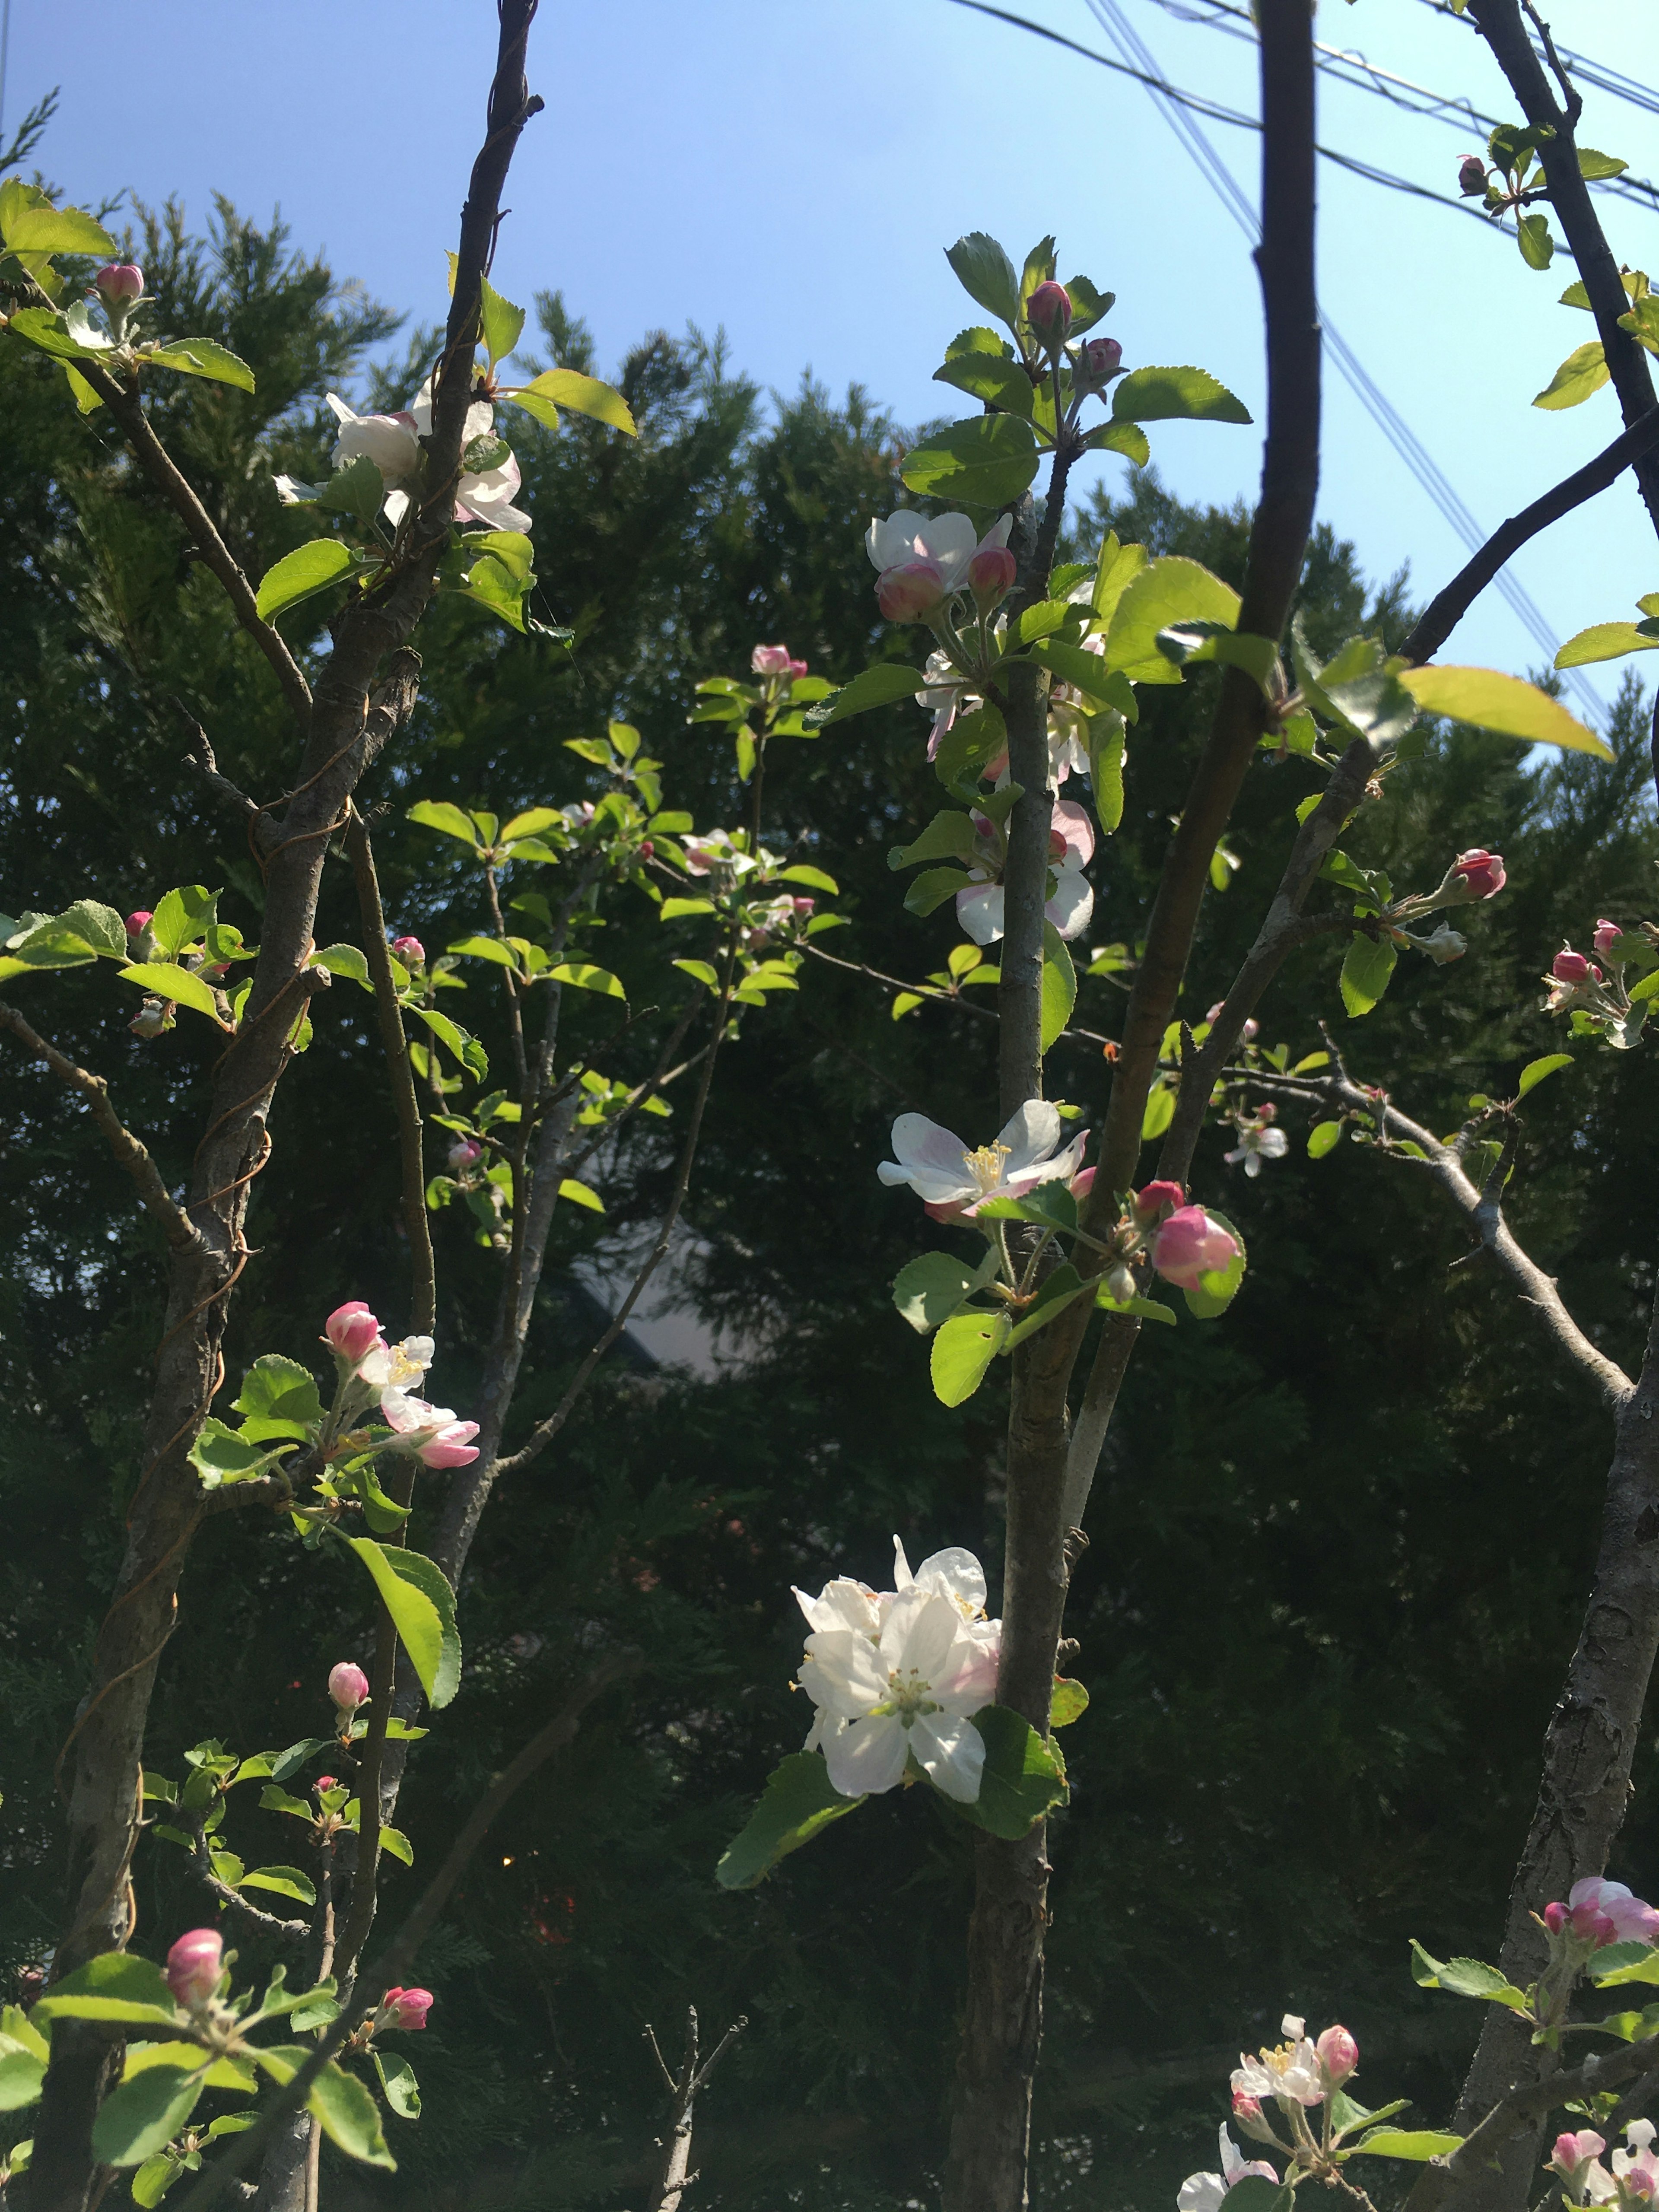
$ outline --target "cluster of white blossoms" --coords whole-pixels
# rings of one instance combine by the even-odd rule
[[[422,441],[432,432],[433,380],[428,377],[408,410],[359,416],[337,393],[327,393],[325,401],[342,427],[331,458],[337,471],[366,458],[380,470],[386,491],[382,511],[394,529],[408,511],[422,461]],[[470,403],[463,434],[462,461],[453,519],[495,530],[526,533],[532,527],[531,517],[511,503],[521,483],[518,459],[494,432],[494,408],[485,400]],[[273,480],[284,505],[315,501],[320,489],[285,475]],[[466,466],[470,459],[485,465]]]
[[[945,1796],[971,1804],[980,1793],[986,1747],[971,1717],[994,1701],[1002,1622],[985,1618],[986,1579],[977,1558],[960,1547],[931,1554],[913,1575],[902,1543],[895,1538],[895,1589],[880,1593],[851,1578],[835,1578],[816,1597],[793,1591],[810,1628],[799,1681],[817,1708],[805,1749],[822,1751],[834,1789],[848,1797],[884,1792],[905,1779],[911,1762]]]

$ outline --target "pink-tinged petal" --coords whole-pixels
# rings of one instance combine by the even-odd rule
[[[957,921],[966,934],[976,944],[986,946],[1002,938],[1004,925],[1005,899],[1001,884],[988,884],[957,891],[954,901]]]
[[[1062,801],[1055,804],[1052,815],[1052,835],[1060,839],[1064,851],[1078,866],[1086,862],[1093,856],[1096,842],[1093,824],[1085,809],[1071,802]],[[1056,861],[1062,856],[1054,854]]]
[[[1056,870],[1057,881],[1054,894],[1045,904],[1045,916],[1053,923],[1061,938],[1068,940],[1079,935],[1088,926],[1093,914],[1094,891],[1081,871],[1070,866],[1062,866]]]

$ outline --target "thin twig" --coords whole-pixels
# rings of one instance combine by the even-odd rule
[[[810,942],[803,948],[815,957],[847,972],[860,975],[895,994],[910,994],[994,1022],[1000,1018],[995,1008],[981,1005],[959,994],[890,976],[864,963],[849,961],[830,954]],[[1099,1033],[1069,1027],[1059,1034],[1054,1042],[1079,1042],[1103,1048],[1115,1047],[1116,1042]]]
[[[8,1004],[0,1001],[0,1024],[10,1029],[33,1055],[45,1063],[60,1083],[83,1094],[118,1164],[132,1177],[143,1204],[161,1225],[169,1243],[176,1250],[194,1249],[205,1255],[209,1250],[207,1243],[183,1208],[173,1200],[146,1147],[123,1125],[110,1103],[106,1081],[79,1066],[37,1033],[19,1012]]]

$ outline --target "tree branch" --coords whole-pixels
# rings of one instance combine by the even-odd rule
[[[106,1080],[79,1066],[36,1032],[20,1012],[7,1003],[0,1002],[0,1024],[11,1030],[33,1056],[43,1061],[61,1084],[83,1094],[118,1162],[132,1178],[142,1203],[162,1227],[168,1242],[176,1250],[207,1249],[205,1241],[184,1209],[173,1200],[145,1146],[125,1128],[110,1103]]]
[[[1404,659],[1419,664],[1432,659],[1479,595],[1527,541],[1613,484],[1621,474],[1659,444],[1659,406],[1640,416],[1601,453],[1504,523],[1429,605],[1398,650]]]

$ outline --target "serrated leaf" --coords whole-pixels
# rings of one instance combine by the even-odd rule
[[[99,2106],[92,2130],[92,2150],[100,2162],[118,2167],[135,2166],[159,2153],[185,2124],[205,2085],[206,2057],[202,2053],[192,2068],[158,2066],[120,2084]]]
[[[50,1988],[33,2009],[35,2018],[75,2017],[176,2028],[179,2023],[179,2010],[162,1972],[152,1962],[129,1953],[110,1953],[99,1955]]]
[[[1063,1769],[1054,1750],[1019,1713],[994,1704],[972,1717],[972,1724],[985,1741],[986,1754],[978,1799],[971,1803],[946,1800],[963,1820],[1007,1840],[1021,1838],[1067,1793]]]
[[[46,2069],[46,2059],[31,2050],[13,2048],[0,2051],[0,2112],[18,2111],[35,2103],[40,2096]]]
[[[1599,339],[1578,347],[1560,364],[1548,385],[1533,399],[1534,406],[1550,410],[1562,410],[1582,404],[1609,380],[1603,345]]]
[[[934,1334],[930,1357],[930,1376],[936,1397],[948,1407],[962,1404],[977,1390],[993,1358],[1005,1346],[1013,1327],[1007,1314],[957,1313],[945,1322]]]
[[[1186,620],[1213,622],[1230,630],[1236,625],[1240,603],[1238,593],[1197,562],[1171,555],[1151,562],[1130,577],[1117,600],[1105,641],[1105,666],[1128,670],[1138,680],[1179,682],[1179,672],[1158,649],[1158,634]]]
[[[825,727],[845,718],[908,698],[926,687],[929,680],[924,672],[900,662],[881,662],[864,671],[808,714],[808,720]]]
[[[223,383],[252,393],[256,388],[254,372],[246,362],[213,339],[193,337],[172,341],[147,353],[143,358],[146,366],[153,365]],[[333,503],[325,497],[324,505]]]
[[[456,1631],[453,1591],[434,1561],[398,1547],[383,1547],[369,1539],[342,1539],[360,1559],[372,1577],[434,1709],[446,1705],[454,1696],[460,1674],[460,1644]]]
[[[866,1799],[843,1796],[833,1788],[823,1755],[816,1752],[801,1752],[787,1755],[773,1771],[752,1816],[721,1856],[714,1873],[717,1882],[726,1889],[745,1889],[756,1887],[783,1857],[805,1844],[835,1820],[857,1808]]]
[[[964,235],[945,251],[948,262],[965,289],[976,302],[1012,327],[1017,320],[1020,307],[1020,280],[1004,247],[987,233],[975,232]]]
[[[1572,1064],[1572,1055],[1564,1052],[1543,1056],[1530,1062],[1523,1068],[1518,1084],[1517,1098],[1524,1098],[1539,1084],[1553,1073]]]
[[[1569,714],[1560,702],[1522,679],[1486,669],[1432,665],[1400,671],[1399,680],[1421,708],[1528,743],[1542,743],[1589,754],[1611,763],[1615,757],[1609,745]]]
[[[585,963],[560,963],[550,967],[545,972],[545,980],[625,1000],[627,995],[623,986],[616,975],[605,969]]]
[[[1024,367],[1017,362],[981,352],[969,352],[947,361],[935,374],[933,379],[993,404],[1014,416],[1030,420],[1033,412],[1034,388]]]
[[[349,545],[339,538],[328,538],[312,540],[283,557],[266,572],[258,586],[255,609],[261,620],[270,621],[293,606],[337,585],[352,572],[357,559]]]
[[[1362,1017],[1372,1010],[1387,990],[1397,961],[1397,949],[1387,935],[1374,938],[1358,933],[1352,937],[1340,973],[1340,984],[1345,1006],[1351,1019]]]
[[[1592,625],[1568,640],[1558,652],[1553,665],[1561,670],[1618,658],[1637,652],[1659,648],[1659,625],[1650,622],[1638,625],[1621,621]]]
[[[375,2101],[367,2085],[331,2060],[316,2078],[307,2096],[307,2108],[320,2123],[324,2132],[346,2154],[359,2162],[386,2170],[395,2170],[396,2165],[385,2140]]]
[[[1150,420],[1183,419],[1248,424],[1253,420],[1241,402],[1211,374],[1191,366],[1141,368],[1130,372],[1113,387],[1112,415],[1116,421],[1144,422]]]
[[[920,495],[994,508],[1018,498],[1035,480],[1041,456],[1035,432],[1026,422],[1009,414],[974,416],[947,427],[905,454],[898,474],[908,489]]]
[[[623,395],[600,380],[570,368],[556,368],[539,374],[528,386],[499,393],[501,399],[520,405],[545,422],[546,415],[531,402],[538,400],[553,410],[561,406],[609,425],[630,435],[637,435],[637,425]],[[556,426],[556,410],[549,427]]]
[[[983,1286],[996,1273],[998,1257],[993,1249],[977,1269],[971,1269],[952,1255],[935,1252],[921,1255],[901,1269],[892,1283],[893,1303],[898,1312],[918,1334],[927,1335],[951,1316],[975,1291]]]

